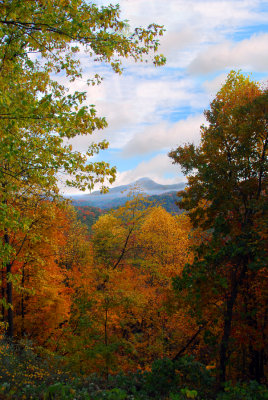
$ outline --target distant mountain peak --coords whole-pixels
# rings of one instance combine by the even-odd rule
[[[146,182],[154,182],[151,178],[147,177],[142,177],[144,178],[139,178],[139,179],[135,181],[135,183]]]

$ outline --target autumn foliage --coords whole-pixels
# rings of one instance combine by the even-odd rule
[[[130,35],[128,23],[120,20],[119,6],[99,7],[82,0],[20,2],[11,0],[0,5],[0,93],[0,277],[1,287],[0,356],[3,364],[0,390],[11,398],[69,398],[100,399],[166,399],[179,400],[189,398],[210,399],[264,399],[267,393],[263,384],[267,382],[268,295],[267,274],[267,90],[240,73],[232,71],[206,112],[207,125],[201,126],[201,145],[187,144],[171,151],[169,155],[175,164],[179,164],[188,179],[188,186],[179,194],[180,216],[170,213],[137,192],[124,206],[105,213],[98,210],[98,215],[89,207],[75,209],[59,193],[59,181],[63,175],[66,185],[82,190],[91,189],[98,182],[105,192],[105,178],[111,183],[115,178],[115,168],[104,162],[90,162],[90,157],[109,146],[105,141],[93,144],[83,153],[74,151],[68,140],[81,134],[88,135],[106,126],[105,118],[97,117],[95,107],[86,105],[85,93],[67,94],[68,90],[51,77],[62,71],[71,82],[82,76],[76,55],[82,47],[90,58],[94,52],[97,61],[107,62],[116,73],[121,73],[121,58],[130,57],[137,62],[158,49],[158,35],[162,35],[163,27],[153,24],[146,29],[138,28]],[[90,398],[82,382],[97,373],[103,386],[95,385]],[[27,392],[29,385],[41,386],[42,380],[45,387],[34,397]],[[154,64],[161,65],[166,60],[160,55],[155,55]],[[73,378],[78,384],[77,394],[69,384]],[[99,84],[100,78],[97,74],[88,84]],[[20,381],[18,393],[12,386],[16,380]],[[34,52],[38,55],[34,62],[29,55]],[[244,397],[256,392],[259,397]]]

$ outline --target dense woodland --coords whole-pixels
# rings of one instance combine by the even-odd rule
[[[45,0],[27,1],[5,0],[0,4],[0,234],[1,290],[0,399],[101,399],[128,400],[164,399],[175,400],[190,399],[217,400],[267,399],[268,290],[267,279],[267,89],[240,72],[232,71],[205,113],[207,124],[201,127],[201,145],[189,144],[170,150],[171,161],[181,167],[188,178],[187,188],[178,194],[178,209],[185,211],[179,215],[169,212],[138,193],[124,205],[112,211],[92,215],[91,207],[77,210],[59,194],[59,181],[64,178],[67,186],[91,190],[95,184],[115,180],[115,168],[103,162],[91,162],[90,157],[108,146],[106,142],[91,144],[86,156],[72,149],[67,140],[106,127],[105,119],[98,117],[94,106],[86,106],[85,93],[71,93],[54,78],[61,71],[71,82],[82,75],[78,55],[82,48],[88,57],[110,64],[116,73],[121,73],[121,63],[127,56],[142,62],[153,52],[156,66],[166,62],[158,52],[158,39],[164,28],[156,25],[130,33],[125,22],[121,20],[119,6],[97,7],[82,0]],[[102,77],[88,77],[88,84],[98,84]],[[83,222],[92,225],[90,232]]]
[[[92,226],[98,219],[101,215],[108,212],[112,209],[120,208],[117,206],[113,206],[113,201],[111,201],[111,207],[107,207],[110,206],[106,204],[107,209],[103,209],[87,205],[83,205],[83,203],[76,200],[75,202],[75,209],[77,212],[77,218],[86,225],[90,234]],[[144,205],[148,207],[153,205],[157,206],[161,206],[170,213],[180,215],[183,211],[178,206],[178,197],[176,192],[171,192],[166,194],[146,196],[147,201]],[[131,195],[127,198],[123,197],[122,200],[122,205],[124,205],[127,199],[130,199]],[[132,196],[140,192],[137,187]],[[120,202],[120,199],[116,199],[115,203]],[[82,205],[76,205],[81,204]]]
[[[92,226],[104,212],[102,209],[90,206],[76,206],[75,208],[78,221],[79,219],[84,225],[88,226],[87,227],[90,234]]]

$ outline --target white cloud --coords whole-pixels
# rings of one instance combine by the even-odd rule
[[[216,94],[219,90],[226,80],[228,73],[224,73],[215,77],[214,79],[210,80],[206,80],[203,84],[203,86],[208,93],[209,93],[212,98],[214,98]]]
[[[177,30],[169,30],[166,32],[161,40],[161,45],[160,50],[164,53],[168,60],[176,54],[181,50],[199,42],[200,36],[197,27],[193,26],[189,26],[188,24]]]
[[[122,172],[118,172],[116,181],[113,186],[117,186],[131,183],[138,179],[145,177],[153,179],[156,183],[165,183],[170,184],[177,183],[181,181],[186,181],[186,178],[182,176],[179,165],[173,165],[171,159],[165,154],[160,154],[148,161],[141,162],[136,168]],[[168,174],[173,174],[175,178],[166,178],[165,175]]]
[[[163,122],[158,125],[153,125],[146,128],[131,139],[124,147],[122,153],[124,157],[129,157],[141,154],[144,154],[165,149],[167,151],[174,147],[175,147],[184,143],[191,142],[198,143],[200,138],[200,126],[205,120],[204,116],[199,114],[200,115],[190,116],[186,119],[172,124],[171,123]]]
[[[109,140],[111,148],[121,148],[127,146],[132,139],[135,141],[137,136],[137,131],[141,133],[141,137],[144,136],[143,132],[149,129],[145,127],[149,125],[158,131],[163,131],[163,118],[167,120],[172,113],[179,111],[181,107],[188,107],[194,109],[206,106],[208,97],[205,93],[196,92],[193,82],[187,78],[181,79],[178,74],[157,77],[148,80],[144,78],[137,80],[131,74],[124,77],[113,76],[110,80],[105,80],[100,87],[89,88],[81,83],[79,90],[87,90],[91,103],[94,92],[96,108],[99,116],[106,116],[108,123],[108,129],[94,133],[90,137],[80,136],[71,141],[74,148],[80,151],[84,151],[92,141]],[[159,144],[164,143],[160,139]],[[157,149],[161,149],[158,145]]]
[[[231,28],[237,26],[254,21],[261,21],[265,22],[265,16],[257,12],[258,7],[264,1],[258,0],[206,0],[198,1],[192,0],[188,2],[191,3],[194,12],[199,14],[200,18],[202,18],[202,22],[207,21],[207,29],[213,28],[216,26],[223,26]]]
[[[145,176],[149,176],[157,181],[164,179],[162,167],[177,179],[178,174],[173,168],[169,159],[161,154],[185,142],[198,142],[200,135],[199,127],[204,121],[204,117],[199,112],[208,107],[210,102],[226,79],[227,70],[240,68],[255,72],[268,71],[268,33],[254,33],[254,28],[267,22],[268,15],[263,6],[268,1],[258,0],[95,0],[100,5],[119,4],[122,10],[122,17],[130,21],[131,26],[146,26],[153,22],[164,25],[167,31],[160,40],[160,51],[167,56],[167,66],[155,69],[152,64],[136,64],[130,59],[124,60],[125,72],[122,76],[115,75],[109,67],[96,63],[82,52],[81,61],[86,78],[74,82],[73,90],[87,91],[88,97],[87,104],[95,104],[99,116],[106,116],[108,123],[108,128],[89,137],[79,136],[73,140],[74,148],[84,152],[92,140],[97,141],[106,138],[110,143],[111,153],[107,150],[111,164],[116,164],[115,155],[122,154],[127,157],[155,152],[161,152],[157,157],[136,166],[133,170],[127,169],[118,173],[119,184],[126,183]],[[104,80],[100,86],[90,87],[86,86],[86,79],[96,73],[104,76]],[[126,158],[123,164],[127,165]]]
[[[227,68],[244,68],[246,69],[265,72],[268,68],[268,33],[255,35],[250,38],[237,43],[227,41],[216,45],[210,46],[199,54],[197,56],[191,63],[188,68],[188,71],[193,74],[205,74],[220,70]]]

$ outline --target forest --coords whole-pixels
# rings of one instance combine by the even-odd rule
[[[105,162],[94,162],[94,155],[107,148],[107,141],[91,143],[85,154],[73,149],[69,140],[81,135],[89,135],[108,126],[106,120],[98,115],[94,105],[88,106],[85,92],[71,92],[57,80],[57,74],[65,74],[67,81],[74,82],[83,75],[78,57],[81,52],[98,64],[107,63],[115,73],[121,74],[125,58],[144,63],[150,56],[156,67],[162,67],[166,58],[157,51],[164,28],[156,24],[130,31],[127,22],[121,19],[119,6],[97,6],[84,0],[37,0],[33,1],[3,0],[0,5],[0,255],[1,308],[0,315],[0,399],[169,400],[263,400],[268,398],[268,367],[267,202],[268,92],[266,87],[239,71],[232,70],[205,113],[207,124],[201,126],[201,140],[199,145],[187,143],[169,151],[170,162],[181,168],[188,181],[186,189],[178,193],[178,213],[170,212],[138,192],[122,206],[108,212],[94,213],[90,207],[76,209],[61,195],[60,178],[71,188],[90,191],[98,183],[104,192],[115,179],[116,169]],[[98,85],[102,78],[97,74],[88,78],[88,85]]]

